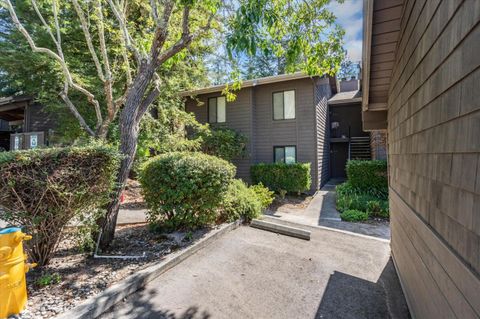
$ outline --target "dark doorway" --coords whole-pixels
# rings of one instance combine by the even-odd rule
[[[346,173],[345,169],[348,157],[348,143],[331,143],[331,149],[330,147],[331,156],[330,167],[331,173],[330,171],[330,176],[334,178],[346,178]]]

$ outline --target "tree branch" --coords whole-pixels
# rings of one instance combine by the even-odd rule
[[[25,38],[27,41],[33,52],[41,53],[45,54],[49,56],[59,63],[62,68],[65,78],[66,82],[73,88],[85,95],[90,103],[94,106],[96,112],[97,118],[97,126],[100,126],[102,119],[99,103],[95,98],[95,96],[86,89],[74,82],[70,72],[66,63],[63,57],[63,53],[59,44],[55,39],[54,41],[58,44],[57,48],[60,52],[58,54],[47,48],[41,47],[37,47],[34,41],[28,32],[19,20],[14,9],[12,4],[10,0],[1,0],[0,4],[6,8],[9,12],[13,22],[16,27]],[[59,31],[57,31],[57,35],[59,35]]]
[[[69,98],[68,95],[68,84],[69,83],[65,82],[64,89],[60,94],[61,97],[70,110],[74,116],[78,121],[80,125],[89,135],[93,137],[96,135],[94,131],[90,128]]]
[[[107,0],[119,24],[124,42],[128,50],[132,51],[137,61],[138,66],[142,65],[142,60],[143,58],[138,49],[133,43],[133,41],[130,35],[127,27],[125,22],[125,18],[122,10],[119,10],[118,5],[113,2],[113,0]]]
[[[94,48],[92,41],[92,39],[86,19],[84,13],[77,0],[72,0],[74,8],[80,21],[80,24],[86,40],[87,46],[94,62],[99,77],[102,82],[105,82],[105,78],[102,67],[99,60]]]

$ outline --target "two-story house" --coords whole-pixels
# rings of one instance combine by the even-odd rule
[[[286,162],[284,163],[306,162],[311,164],[312,186],[310,191],[314,192],[327,182],[330,177],[345,177],[344,169],[347,159],[361,156],[352,153],[353,145],[365,146],[364,150],[368,152],[366,158],[370,158],[369,134],[362,131],[361,123],[361,101],[358,90],[358,80],[354,91],[345,96],[334,97],[338,90],[335,78],[329,77],[310,76],[299,73],[293,73],[244,81],[240,90],[236,92],[236,99],[230,103],[222,93],[224,85],[213,86],[183,93],[187,98],[185,106],[186,111],[194,113],[200,123],[209,123],[213,127],[227,127],[239,131],[248,137],[249,141],[247,146],[248,156],[234,161],[237,168],[237,177],[250,181],[250,166],[257,163]],[[333,104],[328,106],[331,99]]]

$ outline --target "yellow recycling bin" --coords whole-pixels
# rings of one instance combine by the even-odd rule
[[[25,274],[30,268],[35,266],[35,264],[24,264],[27,258],[23,250],[22,241],[31,239],[31,236],[22,233],[20,228],[6,228],[0,231],[0,318],[6,318],[11,315],[20,313],[25,307],[27,300],[26,281]]]

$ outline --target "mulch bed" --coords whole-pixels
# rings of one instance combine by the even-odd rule
[[[280,197],[278,195],[268,209],[272,211],[275,211],[282,208],[297,210],[302,210],[308,207],[309,204],[313,198],[313,196],[303,194],[298,196],[290,195],[286,195],[283,199]]]
[[[96,295],[115,283],[140,270],[160,261],[168,254],[191,245],[210,231],[210,229],[204,229],[193,232],[176,232],[168,235],[150,232],[147,225],[129,225],[118,227],[115,240],[109,249],[100,254],[105,255],[142,255],[145,251],[145,257],[140,259],[107,259],[103,258],[95,259],[90,254],[80,253],[70,240],[62,242],[50,264],[42,269],[31,270],[27,275],[28,302],[27,309],[15,318],[50,318],[78,305],[81,301]],[[44,285],[39,284],[40,279],[45,281],[46,277],[51,278],[51,283]]]

